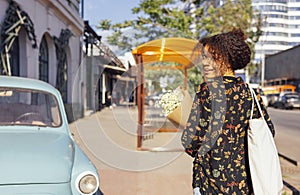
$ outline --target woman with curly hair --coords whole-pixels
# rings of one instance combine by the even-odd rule
[[[241,69],[245,68],[250,61],[251,51],[248,45],[245,41],[246,37],[243,31],[239,29],[235,29],[229,32],[218,34],[214,36],[203,38],[199,41],[197,47],[203,69],[204,79],[206,81],[199,85],[188,121],[182,135],[182,143],[185,148],[186,153],[194,158],[193,167],[193,182],[194,194],[252,194],[253,192],[249,167],[247,145],[247,131],[249,126],[249,122],[252,102],[251,92],[248,86],[241,77],[235,77],[235,70]],[[258,94],[257,94],[264,116],[273,135],[275,134],[274,127]],[[254,108],[253,118],[260,118],[256,105]]]

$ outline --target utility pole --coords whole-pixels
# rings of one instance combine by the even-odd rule
[[[261,86],[263,87],[264,86],[265,74],[265,54],[263,51],[262,55],[261,64]]]
[[[84,0],[81,0],[81,18],[84,18]]]

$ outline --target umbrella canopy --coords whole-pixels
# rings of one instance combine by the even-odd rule
[[[156,62],[175,62],[180,65],[175,67],[184,69],[192,67],[194,65],[192,61],[193,51],[195,47],[198,42],[197,40],[182,38],[163,38],[161,39],[154,40],[143,44],[132,50],[132,53],[135,57],[136,63],[143,63],[145,67],[149,64]],[[137,58],[138,54],[142,56],[142,62],[139,62]]]

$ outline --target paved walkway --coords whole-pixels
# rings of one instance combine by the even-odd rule
[[[192,194],[191,184],[192,160],[190,157],[183,153],[180,143],[180,139],[181,133],[167,132],[149,131],[143,143],[143,148],[152,149],[152,151],[137,151],[137,138],[136,134],[137,130],[137,111],[135,107],[117,107],[112,109],[106,109],[83,118],[76,121],[70,125],[71,131],[77,143],[87,154],[99,170],[101,188],[105,195],[162,195],[185,195]],[[300,190],[300,168],[281,158],[282,171],[284,180],[293,186]],[[147,120],[148,125],[153,126],[161,125],[163,123],[158,123],[151,117]],[[286,194],[292,194],[291,190],[286,186],[284,187]]]

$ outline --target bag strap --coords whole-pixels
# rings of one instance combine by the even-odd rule
[[[250,119],[251,120],[253,116],[254,105],[254,101],[255,101],[259,110],[261,117],[264,118],[263,115],[259,102],[257,99],[256,95],[253,89],[249,86],[250,92],[251,90],[252,101],[252,105]]]

